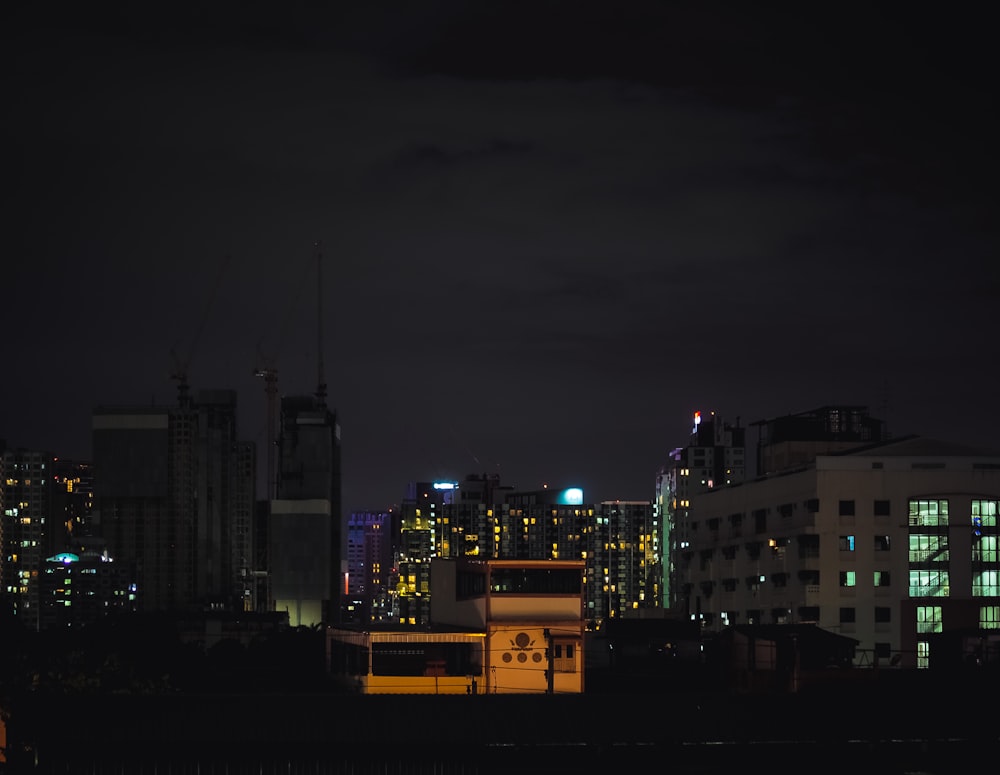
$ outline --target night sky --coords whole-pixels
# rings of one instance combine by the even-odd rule
[[[102,3],[4,10],[4,180],[8,200],[0,311],[6,351],[0,376],[0,439],[70,458],[89,459],[91,412],[99,404],[173,403],[172,351],[185,362],[192,387],[238,390],[240,435],[264,446],[266,410],[263,382],[252,375],[262,355],[277,368],[282,394],[310,394],[317,387],[319,341],[329,398],[342,426],[344,511],[383,508],[404,497],[407,482],[488,472],[519,488],[581,485],[588,500],[652,498],[656,470],[687,437],[695,409],[745,423],[832,403],[866,404],[897,435],[915,433],[992,448],[1000,435],[997,381],[997,140],[994,28],[967,8],[838,3],[477,2],[241,3]],[[322,252],[322,338],[318,332],[316,242]]]

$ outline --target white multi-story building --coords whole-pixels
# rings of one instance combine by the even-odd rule
[[[732,624],[811,623],[858,640],[858,662],[880,658],[898,666],[930,666],[932,647],[950,630],[968,632],[966,658],[1000,632],[1000,571],[997,518],[1000,507],[1000,452],[988,452],[917,437],[906,437],[798,459],[794,468],[784,468],[738,485],[717,487],[692,495],[692,507],[678,551],[679,577],[691,614],[709,634]]]

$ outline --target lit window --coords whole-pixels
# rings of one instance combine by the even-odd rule
[[[941,633],[943,628],[942,617],[942,606],[918,606],[916,610],[917,633]]]
[[[980,607],[979,618],[979,625],[980,629],[1000,629],[1000,605],[989,605]]]
[[[948,597],[950,592],[948,571],[930,570],[909,570],[909,597]]]
[[[949,524],[948,500],[910,500],[909,505],[909,526],[945,526]]]
[[[973,597],[993,597],[1000,596],[1000,572],[993,570],[978,571],[973,573],[972,582],[972,593]]]
[[[855,535],[848,535],[846,536],[840,536],[839,541],[839,546],[841,551],[851,552],[855,551]]]
[[[840,587],[852,587],[856,586],[856,571],[840,571]]]

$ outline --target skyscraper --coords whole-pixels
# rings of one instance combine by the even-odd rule
[[[674,449],[670,454],[670,460],[657,477],[658,491],[656,501],[665,505],[666,512],[660,522],[664,531],[662,542],[667,554],[668,577],[664,580],[668,595],[663,604],[667,607],[678,606],[685,611],[690,605],[689,594],[681,589],[677,577],[677,562],[681,552],[685,551],[690,542],[689,526],[692,522],[692,497],[718,487],[742,482],[746,475],[746,431],[738,423],[731,425],[712,412],[706,417],[700,412],[694,412],[693,425],[687,446]]]
[[[53,519],[53,486],[52,455],[46,452],[17,449],[0,451],[0,578],[2,582],[3,605],[29,628],[37,630],[41,625],[39,574],[55,543]]]
[[[237,439],[236,393],[228,390],[199,391],[193,400],[184,396],[176,407],[98,407],[93,414],[93,438],[96,516],[112,557],[132,567],[141,611],[208,609],[247,610],[251,607],[252,528],[255,481],[254,445]]]
[[[288,611],[291,626],[312,626],[322,622],[331,623],[340,621],[343,579],[342,569],[341,466],[340,430],[335,414],[329,410],[321,393],[315,396],[292,396],[282,398],[278,450],[277,498],[271,503],[268,532],[271,610]]]

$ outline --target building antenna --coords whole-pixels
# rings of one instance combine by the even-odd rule
[[[327,386],[325,381],[323,357],[323,327],[322,304],[323,287],[322,278],[322,261],[321,244],[318,240],[315,244],[316,254],[317,282],[317,381],[316,399],[320,404],[324,403],[327,395]]]

